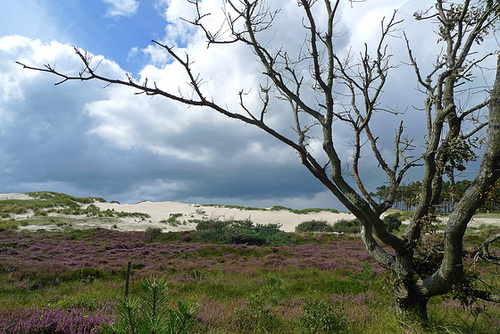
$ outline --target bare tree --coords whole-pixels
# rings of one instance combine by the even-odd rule
[[[368,44],[355,62],[351,56],[344,58],[335,53],[334,22],[341,1],[323,1],[301,0],[297,2],[304,12],[303,26],[305,41],[295,58],[282,48],[270,49],[259,34],[271,28],[278,11],[273,11],[262,0],[223,0],[225,19],[220,30],[212,31],[205,24],[210,15],[203,13],[198,0],[187,0],[194,6],[195,19],[185,21],[203,30],[209,46],[242,42],[252,51],[263,69],[263,75],[270,84],[260,87],[261,107],[253,111],[245,102],[245,94],[240,91],[240,110],[231,110],[223,102],[214,101],[204,89],[200,75],[193,70],[189,56],[181,56],[174,47],[157,41],[152,42],[162,48],[184,68],[192,94],[188,95],[164,90],[154,82],[136,82],[130,74],[124,79],[109,78],[99,74],[88,53],[74,48],[83,63],[83,70],[77,75],[62,73],[52,66],[36,67],[20,64],[26,68],[49,73],[62,78],[56,85],[72,80],[97,80],[131,87],[146,95],[159,96],[188,105],[209,108],[228,117],[256,126],[296,151],[302,163],[362,223],[361,236],[368,252],[383,266],[395,272],[394,290],[398,311],[403,314],[414,314],[426,322],[428,298],[447,293],[464,282],[462,241],[468,222],[500,175],[500,58],[496,70],[496,77],[488,99],[466,110],[458,104],[458,94],[474,69],[485,59],[494,54],[480,49],[482,38],[497,24],[500,12],[500,1],[464,1],[459,4],[449,1],[437,0],[434,7],[414,16],[421,21],[433,20],[438,27],[438,36],[445,47],[434,68],[426,75],[422,74],[407,39],[408,54],[421,90],[424,94],[428,131],[425,151],[422,156],[413,157],[412,140],[404,138],[402,121],[396,130],[393,157],[384,156],[371,126],[374,114],[392,111],[382,108],[380,101],[389,74],[394,67],[387,46],[387,41],[399,25],[395,12],[391,19],[382,21],[380,38],[371,55]],[[419,252],[425,226],[440,195],[443,175],[451,175],[471,158],[471,138],[484,128],[488,130],[487,142],[477,176],[448,219],[443,239],[443,255],[437,260],[422,256]],[[425,167],[419,204],[404,235],[398,236],[388,232],[380,216],[394,204],[396,192],[408,170],[418,165]],[[365,145],[387,177],[389,190],[379,204],[365,187],[359,167]],[[294,120],[293,127],[296,135],[292,137],[270,126],[266,119],[270,102],[276,92],[281,100],[289,101],[289,110]],[[346,174],[333,135],[336,127],[348,125],[352,130],[354,153],[351,172]],[[468,287],[468,295],[499,303],[500,295]],[[309,146],[312,135],[320,137],[327,164]],[[320,30],[314,13],[325,16],[326,26]],[[482,123],[477,115],[489,107],[489,119]],[[312,93],[315,97],[315,102],[303,97]],[[314,12],[313,7],[322,5],[321,11]],[[305,76],[304,68],[309,69],[309,77]],[[489,257],[488,247],[482,252]]]

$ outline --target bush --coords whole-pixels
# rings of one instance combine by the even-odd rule
[[[329,225],[326,221],[310,220],[312,221],[307,221],[303,222],[296,226],[295,231],[298,232],[332,232],[333,230],[333,226]]]
[[[351,220],[342,219],[333,225],[333,230],[334,232],[343,233],[355,234],[360,232],[360,224],[358,220],[357,219]]]
[[[255,296],[245,308],[238,309],[236,312],[236,325],[239,331],[243,333],[272,333],[281,326],[280,319],[275,315],[271,313],[272,309],[264,304],[260,296]]]
[[[145,234],[145,242],[153,242],[160,237],[162,233],[162,229],[160,228],[156,228],[150,227],[146,229]]]
[[[81,281],[87,283],[92,283],[95,279],[106,278],[106,273],[99,269],[95,268],[88,267],[84,267],[70,272],[62,276],[62,280],[67,282],[72,281]]]
[[[193,239],[206,243],[227,244],[269,245],[279,245],[289,243],[289,236],[284,232],[280,230],[280,224],[268,224],[264,225],[258,224],[254,225],[251,221],[247,220],[243,221],[221,221],[212,219],[210,220],[199,221],[196,228],[196,233],[193,234]]]
[[[397,231],[401,225],[402,224],[401,219],[401,214],[399,213],[392,213],[394,214],[390,214],[383,218],[383,221],[385,225],[388,232],[390,232]]]
[[[335,309],[333,304],[323,299],[314,299],[310,298],[306,303],[303,309],[304,311],[300,319],[300,324],[305,333],[347,333],[349,328],[349,323],[342,313],[343,309],[342,307],[340,311]]]
[[[128,297],[120,300],[117,309],[117,320],[110,326],[105,326],[104,333],[110,334],[149,333],[190,333],[195,324],[195,317],[198,309],[186,302],[178,301],[178,310],[173,310],[168,307],[167,290],[167,283],[165,278],[158,280],[145,279],[141,286],[141,293],[139,298]]]
[[[13,230],[19,229],[18,228],[18,224],[13,220],[9,220],[5,221],[0,221],[0,231]]]

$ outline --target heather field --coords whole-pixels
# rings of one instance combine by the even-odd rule
[[[0,232],[0,333],[99,333],[102,325],[112,323],[115,318],[117,301],[124,296],[127,262],[131,262],[130,296],[137,294],[139,285],[144,278],[165,277],[168,283],[168,299],[173,309],[181,299],[197,307],[196,322],[193,333],[318,333],[325,332],[368,333],[497,333],[500,326],[500,310],[499,306],[476,304],[470,308],[463,308],[459,302],[450,298],[433,300],[430,306],[431,325],[426,329],[411,322],[402,322],[394,316],[392,299],[389,287],[391,276],[370,259],[357,236],[329,234],[295,234],[286,238],[286,244],[274,246],[207,244],[193,240],[193,232],[121,232],[103,229],[61,231],[60,232],[4,230]],[[488,272],[491,279],[498,279],[498,269],[485,267],[476,269]]]
[[[34,334],[110,333],[109,324],[119,324],[121,306],[125,300],[127,265],[131,263],[129,301],[142,295],[144,282],[162,279],[167,285],[165,304],[175,313],[183,305],[188,305],[195,315],[188,333],[500,333],[500,305],[473,303],[466,308],[452,296],[432,299],[429,306],[430,325],[424,328],[410,320],[396,318],[391,288],[392,274],[382,268],[369,257],[350,221],[337,222],[333,227],[322,221],[313,220],[296,227],[296,232],[284,232],[279,224],[257,225],[250,221],[222,220],[203,217],[208,207],[191,206],[183,217],[201,216],[203,220],[193,220],[187,225],[177,219],[183,214],[164,211],[163,216],[152,217],[146,212],[123,212],[113,208],[101,209],[96,205],[108,202],[99,198],[77,198],[60,193],[41,192],[25,194],[5,195],[0,204],[0,334]],[[476,265],[471,260],[466,268],[471,275],[480,271],[486,285],[500,286],[500,272],[497,266]],[[465,240],[467,249],[477,249],[480,240],[499,231],[496,226],[471,228]],[[439,239],[440,233],[436,230],[423,241],[422,248],[432,240]],[[343,234],[330,231],[336,227],[345,229]],[[395,225],[395,233],[401,233],[403,226]],[[251,213],[277,213],[258,209]],[[140,230],[125,230],[123,226],[131,226]],[[108,228],[83,227],[101,225]],[[329,232],[307,232],[313,229]]]

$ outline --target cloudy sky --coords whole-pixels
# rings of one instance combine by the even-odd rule
[[[130,203],[146,200],[233,204],[251,206],[283,205],[296,208],[315,207],[343,208],[303,167],[294,152],[261,131],[203,109],[187,108],[158,97],[153,98],[135,94],[131,89],[94,82],[69,82],[56,86],[57,78],[47,74],[22,69],[15,61],[38,66],[49,64],[62,71],[77,73],[81,66],[72,48],[76,46],[91,53],[102,74],[123,79],[129,72],[139,81],[145,78],[158,83],[165,90],[189,94],[185,74],[166,54],[151,44],[152,39],[176,46],[180,54],[189,53],[194,69],[202,74],[205,92],[221,105],[236,110],[239,90],[247,91],[246,102],[250,108],[259,109],[258,84],[264,82],[254,55],[246,46],[230,45],[207,48],[204,35],[178,18],[194,18],[194,7],[181,0],[7,0],[0,3],[0,192],[57,191],[79,196],[97,196]],[[405,20],[399,27],[407,32],[423,70],[429,69],[439,49],[429,23],[416,23],[411,16],[416,10],[429,7],[430,1],[378,0],[342,5],[338,16],[336,48],[340,54],[351,50],[355,56],[366,41],[371,49],[380,34],[380,20],[398,8],[398,18]],[[405,120],[406,133],[423,144],[425,123],[421,113],[413,108],[423,106],[423,97],[416,90],[416,82],[410,68],[402,63],[407,59],[403,40],[398,31],[389,43],[394,65],[401,65],[391,74],[383,100],[388,108],[407,112],[401,116],[379,115],[373,126],[388,157],[392,154],[394,127],[402,116]],[[271,6],[281,6],[272,31],[262,35],[272,49],[283,47],[293,54],[303,40],[302,13],[295,0],[271,0]],[[268,121],[278,129],[292,136],[286,105],[279,102],[272,103]],[[348,129],[339,126],[334,135],[339,151],[348,169],[352,142]],[[371,191],[386,181],[376,170],[376,163],[367,159],[363,164],[363,172]],[[203,0],[202,11],[212,13],[206,23],[218,28],[221,16],[221,0]],[[493,76],[486,71],[484,81]],[[320,0],[316,11],[321,15]]]

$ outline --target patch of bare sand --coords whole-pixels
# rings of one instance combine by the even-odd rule
[[[25,200],[32,199],[32,197],[24,193],[2,193],[4,194],[0,194],[0,200],[7,200],[11,199],[18,200]]]
[[[149,214],[151,217],[145,220],[134,218],[128,218],[122,219],[123,222],[118,225],[119,229],[128,230],[144,230],[149,227],[160,227],[167,231],[173,231],[195,229],[195,224],[189,222],[190,220],[217,219],[226,220],[224,219],[244,220],[248,219],[257,224],[268,224],[273,223],[280,224],[283,231],[288,232],[294,231],[296,226],[304,221],[317,220],[322,220],[330,223],[334,223],[342,219],[354,219],[353,214],[343,213],[335,213],[327,211],[316,212],[305,214],[299,214],[284,210],[243,210],[235,208],[220,207],[214,206],[207,206],[177,202],[151,202],[147,201],[134,204],[102,203],[93,203],[102,210],[113,210],[117,212],[137,212]],[[172,214],[182,214],[176,219],[183,224],[177,226],[173,226],[165,222]]]
[[[244,220],[248,219],[257,224],[268,224],[273,223],[281,225],[281,229],[287,232],[293,232],[296,226],[305,221],[316,220],[325,221],[331,224],[343,219],[355,219],[354,215],[347,213],[335,213],[327,211],[313,212],[306,214],[299,214],[284,210],[247,210],[243,209],[213,206],[208,206],[178,202],[154,202],[147,201],[134,204],[121,204],[114,202],[103,203],[97,202],[93,203],[102,210],[113,210],[117,212],[125,212],[132,213],[136,212],[148,214],[150,218],[134,217],[106,218],[98,218],[83,216],[70,216],[70,221],[68,227],[77,228],[98,228],[114,229],[122,231],[143,231],[149,228],[161,228],[164,232],[190,230],[195,229],[196,224],[189,221],[196,220],[216,219],[227,220]],[[478,218],[474,217],[469,224],[470,227],[478,227],[482,225],[500,226],[500,218]],[[25,193],[9,193],[0,195],[0,200],[14,199],[25,200],[33,198]],[[42,225],[29,225],[20,227],[24,229],[33,229],[60,230],[65,226],[46,224]],[[167,221],[173,214],[178,215],[176,223],[168,223]],[[446,217],[442,217],[443,222],[446,223]],[[58,214],[48,214],[50,215],[61,216]],[[26,215],[21,215],[24,219]]]

